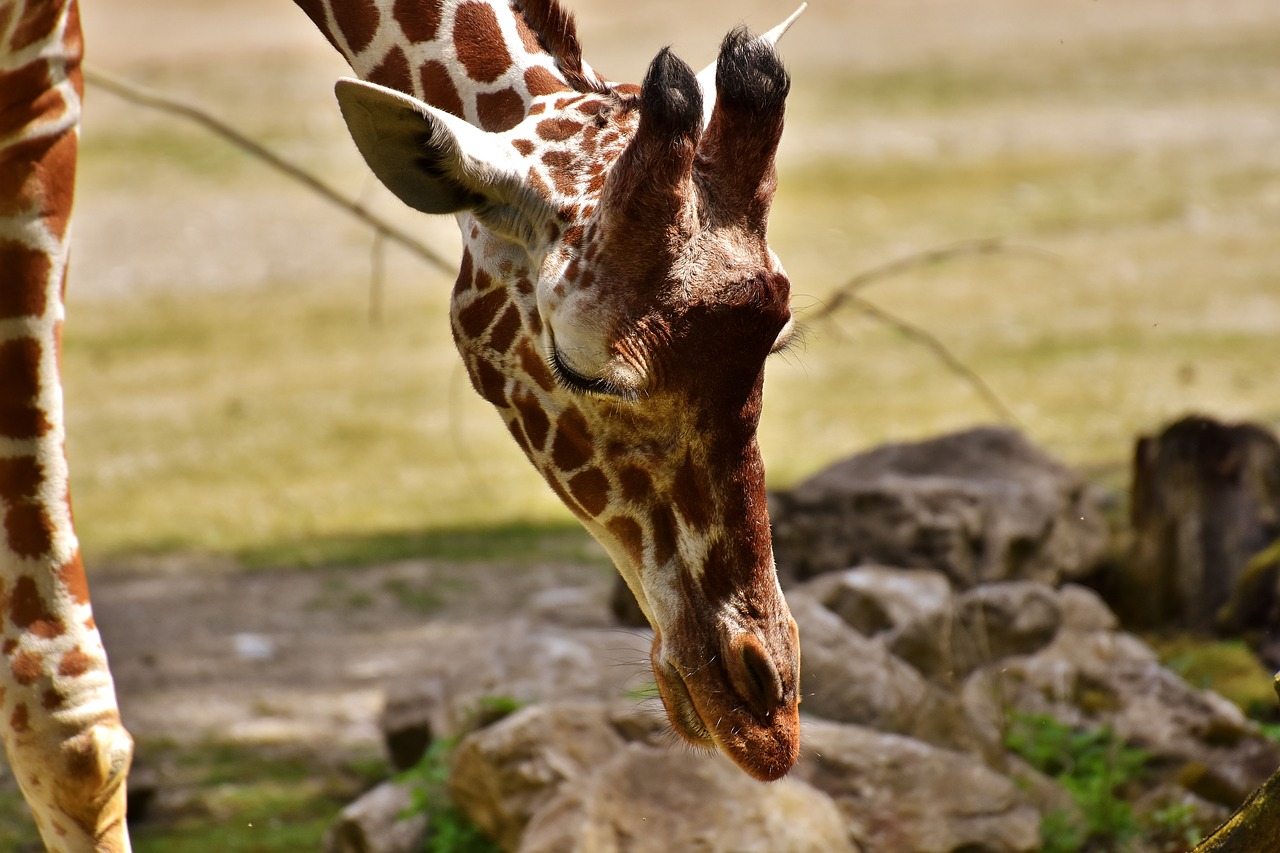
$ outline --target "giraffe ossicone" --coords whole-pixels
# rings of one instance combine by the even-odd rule
[[[656,55],[641,87],[605,83],[582,62],[571,20],[555,2],[442,3],[433,19],[440,54],[418,45],[401,53],[426,57],[422,70],[443,61],[452,86],[426,101],[411,94],[435,69],[396,82],[385,71],[397,47],[349,59],[364,81],[343,79],[335,90],[354,141],[374,173],[403,201],[422,212],[456,214],[466,243],[451,312],[455,339],[476,391],[497,408],[515,440],[555,492],[608,551],[655,631],[651,660],[660,695],[675,729],[694,745],[718,747],[756,779],[777,779],[792,767],[799,753],[799,637],[777,581],[772,555],[763,467],[756,439],[766,358],[790,337],[789,281],[765,238],[789,78],[772,45],[793,19],[760,39],[738,29],[726,36],[714,67],[700,76],[667,49]],[[515,98],[524,108],[492,130],[468,123],[492,88],[512,79],[540,82]],[[557,33],[541,32],[550,18],[558,22]],[[476,32],[478,20],[490,21],[491,31]],[[471,59],[453,68],[450,55]],[[558,82],[545,85],[550,66]]]

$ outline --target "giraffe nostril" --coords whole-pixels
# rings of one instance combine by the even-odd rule
[[[750,634],[741,634],[731,642],[731,652],[728,657],[730,676],[734,686],[753,712],[761,716],[768,716],[783,702],[783,686],[777,668],[758,638]]]

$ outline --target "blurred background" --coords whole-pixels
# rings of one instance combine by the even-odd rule
[[[1280,5],[1272,0],[817,0],[780,45],[793,77],[770,240],[790,273],[804,344],[770,363],[761,438],[772,487],[788,488],[832,461],[883,442],[915,439],[1003,419],[1104,487],[1124,493],[1134,439],[1189,411],[1280,428]],[[90,85],[86,100],[64,357],[75,516],[130,723],[167,762],[170,782],[186,767],[158,738],[181,738],[180,711],[148,692],[156,645],[180,642],[207,618],[209,637],[241,630],[233,659],[262,657],[249,628],[206,614],[140,608],[163,584],[233,611],[295,606],[337,625],[386,622],[380,597],[396,595],[407,624],[469,592],[472,611],[515,609],[567,564],[607,591],[611,569],[511,441],[499,418],[471,391],[450,338],[447,303],[452,279],[391,244],[382,250],[382,288],[374,291],[375,239],[365,227],[219,138]],[[454,259],[460,250],[453,221],[408,212],[369,175],[339,118],[331,87],[347,66],[288,0],[85,0],[88,65],[206,109]],[[611,79],[636,81],[666,43],[697,69],[709,62],[723,33],[740,22],[763,31],[793,11],[789,2],[653,0],[643,4],[572,0],[587,60]],[[819,317],[845,282],[880,265],[973,240],[1001,240],[999,249],[911,267],[858,291],[874,307],[928,334],[1004,402],[1004,413],[917,338],[851,304]],[[275,570],[388,563],[409,558],[442,560],[411,588],[395,575],[363,587],[345,574],[293,573],[287,585],[257,586]],[[345,706],[337,688],[323,702],[363,749],[339,775],[356,788],[375,752],[366,722],[378,707],[371,693]],[[220,749],[200,758],[201,781],[262,771],[261,756]],[[204,694],[201,737],[245,713],[229,688]],[[217,802],[200,807],[206,817],[240,813]],[[169,837],[152,849],[188,850]],[[192,664],[183,677],[215,679]],[[478,581],[481,561],[501,571]]]

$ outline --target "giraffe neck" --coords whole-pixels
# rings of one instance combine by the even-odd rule
[[[570,18],[557,4],[541,0],[375,0],[362,4],[339,3],[334,0],[297,0],[298,4],[344,56],[359,78],[407,93],[488,131],[510,130],[528,116],[535,100],[541,96],[604,87],[594,71],[582,60]]]
[[[91,614],[85,577],[72,524],[65,456],[59,352],[81,93],[79,16],[75,1],[31,3],[0,3],[0,521],[0,630],[4,633],[0,669],[0,718],[9,759],[49,850],[120,851],[130,847],[124,821],[124,784],[133,746],[120,721],[105,653]]]

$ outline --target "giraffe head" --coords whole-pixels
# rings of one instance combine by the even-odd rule
[[[351,80],[338,83],[339,102],[358,146],[377,176],[404,201],[423,212],[457,213],[467,246],[451,309],[455,337],[476,390],[498,408],[516,441],[562,500],[607,549],[655,630],[651,659],[661,697],[677,732],[695,745],[719,747],[747,772],[765,781],[785,775],[798,756],[798,634],[775,576],[762,464],[756,438],[766,357],[784,345],[792,330],[788,279],[765,238],[789,79],[770,43],[737,30],[725,38],[710,87],[666,49],[653,60],[642,87],[600,84],[532,99],[525,120],[506,132],[491,133],[393,90]]]

